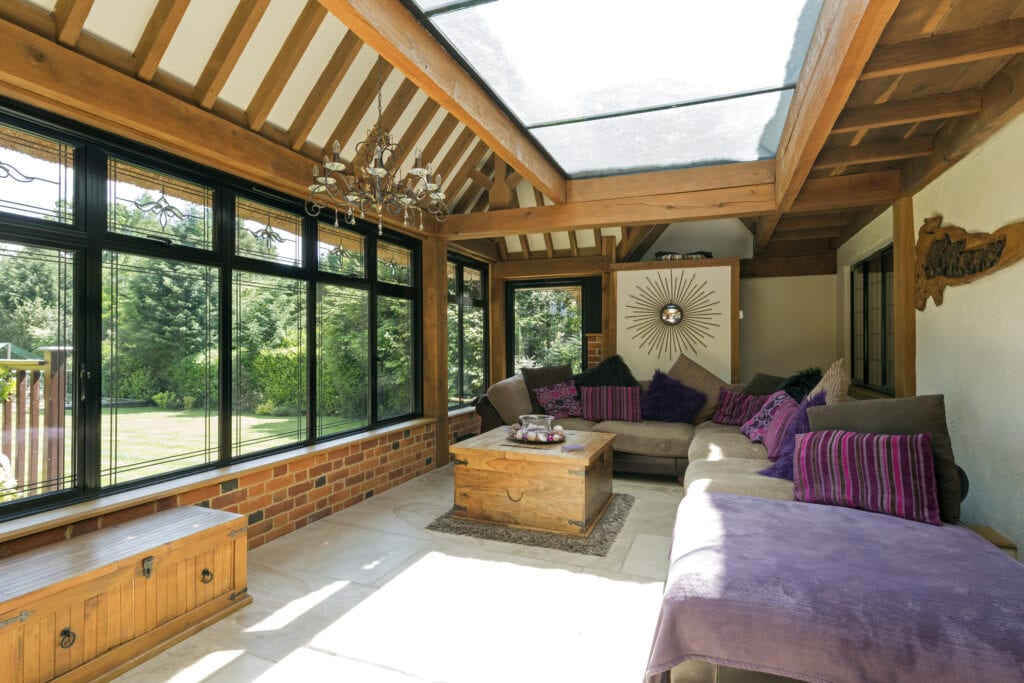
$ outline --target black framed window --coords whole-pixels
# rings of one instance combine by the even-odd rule
[[[856,385],[890,395],[894,394],[895,358],[894,348],[893,301],[893,247],[889,246],[851,268],[851,326],[852,382]]]
[[[506,286],[506,316],[507,370],[510,375],[520,368],[570,364],[574,373],[583,371],[586,361],[586,332],[600,332],[601,303],[600,296],[600,278],[579,278],[575,279],[510,282]]]
[[[487,295],[486,284],[486,265],[450,253],[447,266],[448,376],[448,402],[450,408],[466,405],[487,389],[487,342],[486,323]]]
[[[420,242],[364,222],[338,227],[306,215],[301,202],[214,171],[0,99],[0,400],[0,520],[210,468],[421,415]]]

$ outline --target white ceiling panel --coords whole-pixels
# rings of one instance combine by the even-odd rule
[[[535,195],[533,191],[533,187],[528,181],[522,180],[517,185],[515,189],[519,202],[519,208],[525,208],[534,207],[537,205]]]
[[[620,227],[606,227],[601,229],[602,237],[609,236],[615,237],[616,243],[617,245],[620,240],[621,242],[622,231]]]
[[[378,106],[375,89],[374,98],[360,122],[355,128],[349,142],[342,141],[343,147],[342,153],[345,158],[353,159],[355,155],[355,148],[357,144],[365,139],[370,128],[377,123],[378,115]],[[385,108],[404,78],[397,70],[392,70],[391,74],[385,79],[381,91],[383,95],[382,106]]]
[[[221,99],[243,110],[247,108],[301,12],[305,3],[297,0],[272,0],[226,83],[220,94]]]
[[[527,241],[532,255],[546,254],[546,246],[543,234],[531,234],[527,236]]]
[[[520,242],[517,236],[504,236],[503,238],[505,241],[506,247],[509,252],[520,252],[522,251]]]
[[[207,0],[203,2],[194,2],[190,3],[159,65],[160,70],[172,75],[193,86],[197,83],[238,3],[237,0]]]
[[[313,90],[317,82],[347,31],[346,27],[329,14],[322,23],[312,41],[307,48],[267,118],[272,123],[283,129],[288,129],[308,96]]]
[[[557,250],[567,250],[571,249],[568,233],[563,231],[552,233],[552,238],[553,248]]]
[[[417,89],[413,97],[403,112],[400,116],[392,130],[393,137],[396,142],[401,139],[409,127],[416,115],[427,100],[426,96],[422,91]],[[408,156],[411,163],[413,150],[409,150]]]
[[[591,248],[597,246],[592,230],[580,230],[575,231],[578,247],[583,248]]]
[[[431,159],[424,159],[424,162],[428,164],[432,174],[435,173],[438,165],[445,157],[465,128],[463,124],[459,123],[452,131],[438,153]],[[476,143],[472,140],[467,147],[471,146]],[[458,165],[454,166],[457,170]]]
[[[85,31],[130,53],[134,52],[149,20],[159,0],[135,0],[128,2],[121,0],[95,0],[84,25]]]
[[[375,51],[364,45],[360,50],[325,109],[311,131],[308,141],[320,147],[325,147],[332,142],[327,138],[332,135],[353,97],[367,75],[373,67],[378,57]]]

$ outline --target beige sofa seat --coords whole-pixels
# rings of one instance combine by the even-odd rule
[[[616,434],[613,449],[618,452],[639,454],[669,458],[685,458],[695,429],[691,424],[650,421],[632,422],[628,421],[607,420],[594,424],[593,431]]]
[[[688,451],[688,456],[691,463],[700,460],[740,459],[767,460],[767,452],[762,444],[753,443],[744,435],[739,432],[739,427],[708,422],[704,422],[695,428],[694,435]]]
[[[564,418],[557,418],[552,421],[554,425],[562,426],[565,430],[586,431],[592,431],[595,424],[598,424],[594,421],[573,417],[568,417]]]
[[[684,483],[686,495],[717,492],[759,497],[769,499],[790,501],[794,499],[794,487],[792,481],[759,475],[759,471],[768,467],[771,463],[766,458],[758,459],[731,458],[718,460],[704,459],[690,462],[685,474]]]

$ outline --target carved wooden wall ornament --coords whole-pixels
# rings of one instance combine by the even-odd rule
[[[1004,268],[1024,258],[1024,222],[1009,224],[992,233],[970,233],[957,226],[941,226],[942,216],[938,215],[925,220],[920,229],[915,250],[915,305],[918,310],[924,310],[930,295],[937,306],[943,302],[943,290],[948,286],[963,285]]]

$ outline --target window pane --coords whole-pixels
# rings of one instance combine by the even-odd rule
[[[460,332],[459,319],[459,306],[455,303],[448,303],[447,308],[448,354],[448,406],[461,405],[461,369],[459,343]]]
[[[414,282],[414,275],[412,263],[412,250],[384,242],[378,242],[377,269],[377,277],[378,281],[408,286],[412,286]]]
[[[0,126],[0,211],[69,224],[73,222],[73,195],[74,183],[73,150],[71,145],[31,134],[10,127]]]
[[[463,326],[464,382],[463,381],[464,402],[469,402],[475,397],[484,393],[485,388],[484,383],[485,370],[484,365],[485,352],[484,345],[484,312],[482,308],[472,307],[464,310]]]
[[[319,288],[317,315],[319,340],[317,347],[318,378],[317,385],[318,416],[317,429],[318,437],[366,426],[369,422],[369,298],[367,291],[352,288],[321,284]]]
[[[305,317],[306,295],[304,282],[278,277],[237,271],[233,280],[232,341],[233,357],[233,455],[238,456],[284,445],[305,439],[306,396],[305,379]]]
[[[68,406],[72,405],[74,370],[72,296],[72,256],[65,252],[0,243],[0,407],[1,432],[0,446],[0,504],[76,486],[72,411]]]
[[[112,158],[108,163],[108,231],[153,239],[170,244],[178,244],[211,250],[213,242],[212,209],[212,191],[208,188],[167,175],[132,165]]]
[[[458,291],[457,282],[457,265],[451,262],[447,262],[447,282],[448,294],[451,296],[457,295]]]
[[[242,256],[296,266],[301,265],[302,243],[301,237],[303,220],[302,216],[259,203],[237,198],[235,207],[236,215],[236,254]]]
[[[416,368],[414,363],[413,332],[415,318],[413,302],[409,300],[380,296],[378,300],[377,325],[377,381],[378,419],[383,420],[412,413],[415,409],[414,385]]]
[[[471,300],[482,300],[483,296],[483,283],[481,271],[469,268],[464,268],[463,272],[464,280],[464,291],[467,297]]]
[[[361,278],[365,276],[365,238],[361,235],[351,231],[321,223],[319,227],[318,245],[319,267],[321,271]]]
[[[103,270],[102,462],[100,467],[103,487],[216,461],[218,434],[217,410],[218,276],[215,268],[165,259],[105,252]]]
[[[515,368],[571,364],[575,373],[580,371],[582,352],[582,292],[579,286],[548,288],[519,288],[514,291],[514,330]]]

